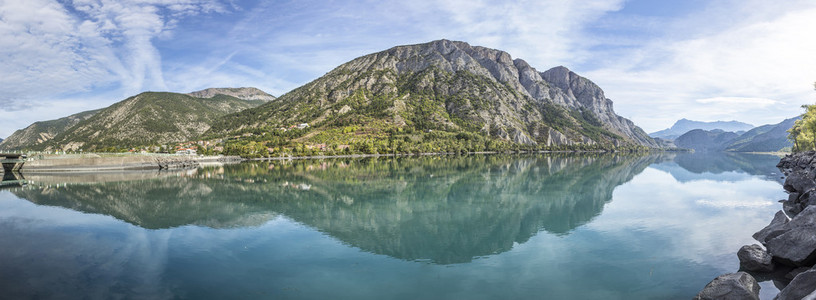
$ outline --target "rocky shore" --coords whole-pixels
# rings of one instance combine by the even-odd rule
[[[783,187],[789,195],[788,199],[780,200],[783,208],[775,214],[769,225],[752,235],[760,244],[746,245],[739,249],[737,255],[740,261],[740,268],[739,272],[722,275],[713,279],[694,299],[759,299],[759,287],[757,280],[772,280],[781,291],[774,299],[782,300],[795,299],[816,299],[816,223],[816,152],[811,151],[784,156],[777,166],[786,177]]]

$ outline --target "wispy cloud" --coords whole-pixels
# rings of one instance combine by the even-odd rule
[[[816,61],[811,53],[816,53],[816,37],[808,31],[816,26],[816,6],[810,2],[792,2],[784,8],[754,1],[731,6],[739,9],[730,10],[714,5],[703,12],[674,21],[669,27],[680,28],[666,33],[655,39],[644,40],[635,48],[623,53],[596,53],[603,58],[615,54],[616,59],[597,66],[585,75],[599,83],[616,102],[616,109],[650,131],[666,128],[674,121],[683,117],[709,121],[735,118],[754,124],[774,123],[801,113],[800,104],[813,102],[812,82],[816,80]]]
[[[41,109],[52,101],[110,98],[89,108],[97,108],[145,90],[167,90],[183,92],[214,86],[255,86],[279,96],[356,57],[400,45],[426,42],[443,38],[504,50],[542,71],[561,64],[598,83],[614,101],[616,111],[649,131],[660,130],[682,117],[706,121],[735,119],[754,124],[774,123],[801,112],[799,106],[816,100],[811,83],[816,80],[816,36],[809,31],[816,26],[816,2],[793,0],[781,5],[760,0],[688,1],[650,2],[643,9],[644,2],[617,0],[566,1],[429,1],[263,1],[171,0],[80,0],[66,1],[48,0],[0,1],[0,104],[0,111]]]
[[[777,100],[762,98],[733,97],[715,97],[713,98],[709,98],[699,99],[695,102],[706,104],[718,104],[737,105],[746,106],[749,108],[762,108],[781,103]]]
[[[0,78],[1,110],[8,110],[21,106],[20,102],[100,89],[121,88],[123,96],[147,89],[166,89],[162,68],[161,54],[153,45],[152,40],[158,37],[172,35],[171,31],[180,17],[204,13],[225,11],[224,7],[216,2],[201,0],[145,0],[139,1],[77,0],[65,4],[51,0],[34,0],[30,1],[0,1],[0,34],[4,37],[0,43],[0,73],[5,74]]]

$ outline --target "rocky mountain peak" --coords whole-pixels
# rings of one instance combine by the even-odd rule
[[[570,87],[571,78],[577,75],[564,66],[558,66],[550,69],[546,71],[541,73],[542,78],[544,78],[552,85],[561,89],[566,90]]]
[[[267,102],[275,100],[277,98],[255,87],[241,87],[239,88],[209,88],[202,90],[189,93],[187,95],[198,98],[212,98],[219,94],[230,96],[240,99],[249,101],[254,100],[258,100]]]
[[[266,105],[246,116],[259,115],[266,119],[253,122],[248,127],[258,127],[295,122],[306,122],[318,124],[332,120],[354,112],[353,107],[344,103],[357,103],[362,108],[373,99],[380,99],[387,110],[385,122],[402,126],[420,123],[438,129],[465,130],[524,144],[568,145],[601,143],[618,145],[629,144],[658,147],[658,144],[630,121],[614,113],[611,102],[597,85],[564,67],[557,67],[542,73],[523,60],[512,56],[504,51],[444,39],[421,44],[396,46],[386,50],[359,57],[339,66],[322,77],[280,97],[274,106]],[[303,111],[309,114],[278,115],[288,111]],[[228,126],[216,126],[216,132],[229,132]],[[438,101],[432,105],[423,99]],[[418,113],[431,115],[416,117]]]

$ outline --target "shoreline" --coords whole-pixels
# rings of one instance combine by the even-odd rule
[[[81,173],[162,170],[187,169],[202,166],[220,165],[248,161],[274,161],[320,159],[365,158],[390,157],[413,157],[459,155],[487,155],[506,154],[510,155],[527,154],[588,153],[653,153],[657,151],[614,151],[592,150],[582,151],[561,150],[557,151],[481,151],[462,153],[446,152],[368,154],[293,156],[288,156],[249,158],[219,155],[205,156],[165,154],[134,154],[110,153],[58,154],[30,154],[28,159],[16,173]]]
[[[95,173],[130,171],[165,170],[184,169],[210,165],[221,165],[227,163],[244,161],[241,157],[229,156],[202,156],[180,155],[125,155],[100,153],[100,154],[65,155],[32,155],[17,172],[24,174],[31,173]]]
[[[200,166],[219,165],[249,161],[274,161],[320,159],[366,158],[389,157],[413,157],[459,155],[490,155],[505,154],[509,155],[530,154],[626,154],[649,153],[675,153],[679,151],[657,149],[659,150],[635,151],[582,150],[551,150],[529,151],[479,151],[462,153],[452,152],[397,153],[375,154],[314,155],[310,156],[287,156],[246,158],[238,156],[213,155],[207,156],[164,154],[153,153],[145,154],[112,153],[56,154],[29,154],[29,158],[17,172],[22,173],[77,173],[134,171],[147,170],[186,169]]]
[[[783,188],[788,195],[788,199],[779,200],[782,207],[777,211],[768,225],[751,236],[759,243],[742,246],[737,253],[740,264],[739,271],[721,275],[709,282],[694,299],[759,299],[759,281],[771,280],[780,291],[774,300],[816,298],[816,151],[808,151],[784,155],[776,166],[785,176]]]
[[[431,156],[460,155],[483,155],[506,154],[537,154],[560,153],[646,153],[652,153],[655,151],[636,151],[632,152],[628,151],[605,151],[599,150],[577,151],[571,151],[565,150],[563,151],[509,151],[505,152],[493,151],[482,151],[461,153],[449,152],[434,152],[414,153],[380,154],[359,154],[337,155],[296,156],[289,156],[267,157],[243,159],[247,161],[268,161],[291,160],[316,159],[352,158],[388,157],[408,157]],[[665,151],[656,151],[659,152],[667,152]]]

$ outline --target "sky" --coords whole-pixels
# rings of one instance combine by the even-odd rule
[[[703,121],[736,120],[756,125],[776,123],[804,112],[800,105],[816,103],[816,1],[692,0],[581,0],[492,1],[482,0],[343,1],[143,0],[0,0],[0,139],[32,123],[108,106],[143,91],[189,92],[206,88],[253,86],[278,96],[313,80],[351,59],[399,45],[423,43],[444,38],[502,50],[524,60],[541,72],[561,64],[598,84],[613,102],[615,111],[649,132],[667,128],[681,118]]]

